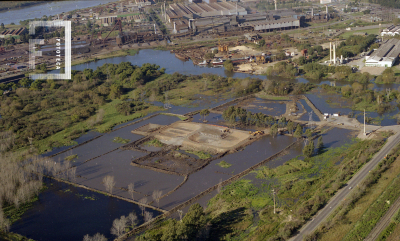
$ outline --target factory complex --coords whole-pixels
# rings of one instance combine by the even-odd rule
[[[393,38],[393,39],[386,40],[377,50],[373,51],[371,51],[371,53],[366,56],[365,66],[380,67],[392,67],[398,58],[400,53],[400,40],[398,39]]]

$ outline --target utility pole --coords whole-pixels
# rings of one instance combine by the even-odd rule
[[[275,195],[275,191],[276,190],[272,189],[274,202],[274,214],[276,214],[276,204]]]
[[[365,120],[365,108],[364,110],[364,135],[366,135],[366,131]]]

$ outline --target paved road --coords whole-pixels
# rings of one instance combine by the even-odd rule
[[[370,233],[365,240],[366,241],[372,241],[376,240],[381,232],[388,226],[390,222],[392,217],[393,217],[397,210],[399,210],[400,206],[400,196],[391,206],[387,212],[385,214],[379,221]]]
[[[298,235],[290,239],[292,241],[301,241],[305,235],[310,233],[316,229],[332,212],[332,211],[338,207],[342,200],[344,200],[358,183],[360,183],[367,175],[370,171],[374,169],[377,164],[389,153],[391,149],[395,147],[400,141],[400,132],[391,137],[381,150],[365,165],[350,179],[345,187],[338,191],[338,193],[331,199],[327,205],[314,216],[313,220],[308,222],[300,231]]]

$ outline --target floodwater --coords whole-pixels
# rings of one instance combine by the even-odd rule
[[[304,99],[300,99],[302,100],[299,100],[304,107],[304,109],[308,112],[304,114],[298,119],[304,121],[308,121],[309,119],[309,112],[310,114],[312,110],[312,115],[311,120],[314,121],[319,121],[319,118],[318,117],[312,109],[307,103]]]
[[[248,104],[243,106],[243,108],[254,113],[262,113],[266,115],[273,116],[279,116],[285,113],[286,111],[286,103],[289,101],[273,101],[265,100],[258,98],[257,98],[252,102],[248,103]]]
[[[95,6],[106,3],[113,2],[113,0],[83,0],[77,1],[50,1],[46,4],[42,4],[15,10],[10,10],[6,12],[0,12],[0,23],[8,24],[12,23],[19,24],[19,22],[30,19],[41,18],[45,15],[48,16],[55,16],[62,13],[71,11],[77,9],[82,9]]]
[[[118,130],[106,134],[86,144],[75,148],[69,151],[56,156],[54,158],[55,161],[62,161],[66,157],[72,155],[78,155],[78,158],[74,159],[72,165],[79,165],[87,160],[98,156],[106,153],[122,146],[126,144],[124,144],[113,142],[114,138],[119,137],[133,141],[137,140],[143,137],[143,136],[131,133],[131,131],[139,127],[149,123],[164,125],[168,125],[180,119],[174,116],[159,115],[152,118],[145,120],[133,125],[127,126]]]
[[[154,190],[160,190],[164,194],[170,191],[180,184],[184,180],[184,176],[171,175],[133,166],[131,165],[131,161],[136,158],[146,155],[147,153],[129,150],[118,150],[95,159],[77,167],[76,174],[82,176],[77,178],[76,182],[83,185],[100,190],[106,191],[101,179],[108,175],[114,176],[116,186],[114,194],[128,198],[132,198],[128,192],[117,188],[127,188],[130,183],[134,183],[134,190],[135,190],[143,194],[134,193],[134,199],[137,201],[146,195],[151,195]]]
[[[130,133],[131,131],[148,123],[167,125],[180,119],[176,117],[161,115],[105,134],[99,138],[79,147],[55,157],[56,161],[62,161],[66,156],[75,154],[79,156],[71,163],[77,166],[77,177],[76,182],[99,190],[105,191],[102,179],[107,175],[115,176],[116,186],[113,193],[122,197],[131,198],[130,194],[120,188],[126,188],[130,183],[134,183],[136,191],[132,197],[136,200],[151,195],[154,190],[161,190],[164,194],[174,189],[185,179],[181,176],[167,174],[143,168],[132,166],[131,161],[146,154],[143,152],[128,150],[115,149],[124,145],[112,141],[116,136],[132,141],[139,140],[142,136]],[[276,137],[266,136],[246,147],[242,150],[214,161],[201,170],[189,176],[188,181],[176,191],[160,200],[160,207],[168,210],[183,202],[188,200],[210,187],[239,173],[276,153],[296,140],[294,137],[282,135]],[[152,63],[165,67],[167,73],[197,74],[210,73],[228,77],[232,74],[226,73],[223,69],[194,66],[191,61],[183,62],[167,51],[153,50],[141,50],[138,55],[113,58],[76,66],[72,69],[96,68],[106,63],[119,63],[123,61],[128,61],[135,65],[141,65],[145,63]],[[57,205],[62,205],[70,199],[64,198],[65,194],[60,195],[57,190],[49,190],[40,195],[48,195],[54,199],[43,199],[19,221],[21,225],[14,224],[11,230],[39,240],[61,240],[52,238],[42,237],[47,231],[35,226],[38,223],[52,223],[50,216],[32,215],[27,215],[41,209],[39,205],[46,206],[56,205],[53,200],[57,197]],[[85,233],[93,234],[104,230],[108,231],[114,218],[123,215],[127,215],[130,211],[105,217],[99,217],[97,213],[93,214],[77,205],[75,209],[71,207],[68,212],[78,212],[86,217],[78,221],[98,220],[108,222],[107,227],[91,223],[78,228],[73,220],[63,226],[57,223],[58,232],[54,231],[55,235],[67,232],[74,237],[68,240],[81,240]],[[336,128],[323,135],[323,140],[326,148],[337,147],[349,142],[353,136],[350,130]],[[184,114],[191,111],[215,107],[232,99],[213,102],[211,97],[205,97],[195,102],[196,107],[182,106],[174,106],[166,111],[173,113]],[[265,165],[272,168],[283,164],[287,161],[302,154],[303,142],[292,147],[283,156],[273,159]],[[338,110],[331,107],[317,95],[307,95],[316,106],[323,112],[335,112]],[[211,113],[206,118],[209,124],[219,124],[222,118],[220,114]],[[90,132],[77,140],[80,143],[101,134],[94,132]],[[280,111],[285,111],[284,105],[277,102],[272,104],[278,116]],[[233,165],[227,169],[216,165],[223,160]],[[208,195],[197,201],[204,205],[214,195]],[[247,74],[234,73],[233,76],[238,78],[255,77]],[[300,100],[307,112],[312,110],[304,100]],[[138,209],[135,205],[115,199],[115,203],[122,203],[133,206],[132,209]],[[202,122],[203,118],[198,114],[193,117],[195,122]],[[309,115],[305,114],[299,120],[309,120]],[[312,116],[313,121],[320,121],[314,112]],[[115,129],[136,121],[133,121],[116,126]],[[91,194],[102,195],[82,189],[78,189]],[[98,207],[97,211],[102,209],[96,204],[89,208]],[[302,113],[303,109],[300,104],[298,113]],[[267,110],[259,108],[251,112]],[[51,152],[54,153],[64,149],[60,148]],[[159,102],[153,102],[157,105],[164,105]],[[271,108],[269,103],[265,103],[266,107]],[[308,80],[298,78],[299,82]],[[52,211],[58,215],[58,210]],[[88,161],[87,160],[95,157],[95,159]],[[68,208],[68,204],[64,205]]]
[[[88,234],[92,236],[99,231],[110,240],[116,237],[110,234],[110,230],[113,220],[123,215],[127,216],[130,212],[135,212],[138,217],[139,225],[144,222],[140,209],[137,205],[101,194],[51,180],[46,180],[47,189],[39,194],[39,201],[33,203],[33,207],[24,213],[21,219],[15,222],[11,227],[10,231],[21,234],[29,238],[39,241],[59,241],[82,240],[84,235]],[[150,209],[145,209],[153,214],[154,217],[161,213]]]
[[[242,78],[246,78],[248,77],[253,78],[266,79],[266,76],[260,75],[254,75],[242,73],[236,73],[227,71],[223,68],[206,67],[202,66],[194,65],[191,60],[187,61],[183,61],[175,57],[175,54],[168,51],[162,50],[144,49],[139,51],[139,53],[133,56],[124,56],[104,59],[89,63],[72,66],[72,70],[78,70],[82,71],[85,69],[89,68],[94,70],[106,63],[114,64],[118,64],[122,62],[130,62],[134,65],[140,66],[145,63],[149,63],[158,65],[162,68],[166,68],[166,74],[172,74],[176,72],[187,75],[200,75],[204,73],[214,74],[226,77]],[[52,70],[54,71],[49,71],[49,73],[58,73],[60,70]]]

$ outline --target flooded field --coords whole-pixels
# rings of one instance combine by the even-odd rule
[[[250,99],[243,102],[237,104],[236,106],[241,107],[245,109],[254,113],[262,113],[266,115],[275,116],[279,116],[285,113],[286,111],[286,102],[289,102],[287,101],[274,101],[257,98],[253,98],[255,99]]]
[[[183,126],[173,126],[159,131],[158,140],[163,136],[165,142],[163,147],[156,147],[140,143],[137,148],[120,149],[124,144],[113,142],[117,137],[134,142],[148,135],[139,133],[147,128],[137,129],[148,124],[161,125],[169,125],[180,120],[177,116],[159,115],[132,125],[127,125],[140,119],[117,125],[112,132],[103,134],[92,131],[77,139],[78,144],[98,136],[102,136],[83,145],[56,156],[54,161],[65,162],[66,157],[76,155],[76,158],[70,161],[72,165],[77,167],[75,182],[100,191],[106,191],[102,180],[106,175],[114,176],[116,184],[112,193],[120,197],[132,199],[131,194],[126,190],[129,184],[134,184],[133,200],[137,201],[146,196],[149,202],[153,201],[151,196],[154,190],[162,190],[162,195],[170,193],[162,198],[159,204],[161,209],[168,210],[196,196],[207,189],[234,176],[270,157],[298,140],[290,135],[279,135],[275,137],[268,135],[263,136],[242,146],[242,141],[246,142],[251,128],[245,128],[245,136],[237,142],[239,151],[230,146],[221,157],[216,154],[200,159],[203,153],[189,152],[176,148],[180,142],[177,138],[170,142],[175,136],[167,136],[173,132],[178,134],[182,140],[194,134]],[[26,213],[23,218],[12,226],[12,231],[40,240],[54,240],[57,235],[66,233],[67,240],[81,240],[86,233],[93,235],[95,232],[109,231],[113,219],[122,215],[127,215],[133,210],[139,213],[138,207],[131,203],[83,189],[74,188],[63,184],[57,184],[57,188],[50,188],[41,194],[39,202],[35,203],[34,208]],[[170,52],[155,50],[141,50],[138,55],[113,58],[73,67],[74,69],[95,68],[106,63],[129,61],[133,64],[154,63],[167,68],[167,73],[179,72],[185,74],[215,73],[224,76],[232,76],[220,68],[201,68],[189,62],[183,62],[171,56]],[[267,115],[280,116],[286,112],[286,101],[276,101],[255,98],[236,104],[254,113],[260,112]],[[197,95],[197,100],[186,106],[172,106],[167,112],[178,114],[184,114],[192,111],[215,107],[232,100]],[[334,148],[350,143],[356,134],[350,130],[339,128],[334,128],[322,135],[325,148]],[[192,145],[208,145],[217,146],[223,144],[223,138],[215,133],[214,129],[223,127],[204,128],[190,140]],[[276,157],[263,164],[270,168],[275,168],[302,154],[305,143],[301,141]],[[349,114],[352,110],[344,106],[331,106],[318,92],[306,95],[321,112]],[[52,217],[50,212],[55,212],[62,207],[55,202],[59,202],[66,207],[59,215],[76,212],[86,216],[80,218],[90,224],[77,228],[74,219],[67,219],[71,224],[62,223],[63,216]],[[207,116],[194,115],[192,120],[196,126],[203,126],[205,118],[205,125],[225,125],[221,114],[211,113]],[[299,120],[308,121],[312,109],[303,98],[297,104],[297,116],[306,111]],[[217,193],[214,191],[196,201],[203,206]],[[180,164],[176,155],[182,155],[192,162],[192,166]],[[265,181],[256,180],[253,172],[243,177],[251,180],[259,185],[265,184]],[[390,113],[387,117],[383,116],[382,124],[392,123],[394,113]],[[69,147],[61,147],[45,155],[52,155]],[[38,224],[43,221],[49,225],[41,231]],[[320,121],[314,111],[311,118],[314,121]],[[148,128],[149,137],[153,138],[157,135]],[[233,74],[234,77],[250,77],[245,74]],[[163,106],[162,102],[152,102],[152,104]],[[329,81],[321,81],[317,84],[330,83]],[[299,77],[296,81],[308,81]],[[112,238],[109,233],[104,233],[108,238]],[[183,176],[189,173],[188,180]],[[156,216],[160,213],[151,210]],[[48,231],[50,236],[44,237]],[[167,167],[160,171],[161,166]],[[103,213],[98,210],[108,210]],[[136,134],[131,133],[134,129]],[[203,151],[208,150],[197,148]]]
[[[38,241],[52,241],[56,240],[60,241],[81,240],[85,234],[93,235],[98,232],[102,233],[110,240],[116,236],[110,235],[110,230],[113,220],[123,215],[127,216],[130,212],[135,212],[138,217],[139,224],[143,223],[143,217],[140,215],[141,211],[137,205],[80,188],[51,180],[45,182],[47,189],[39,194],[39,201],[35,202],[32,208],[25,212],[20,219],[12,225],[10,231],[18,233]],[[155,216],[160,214],[159,212],[149,209],[145,209]]]

